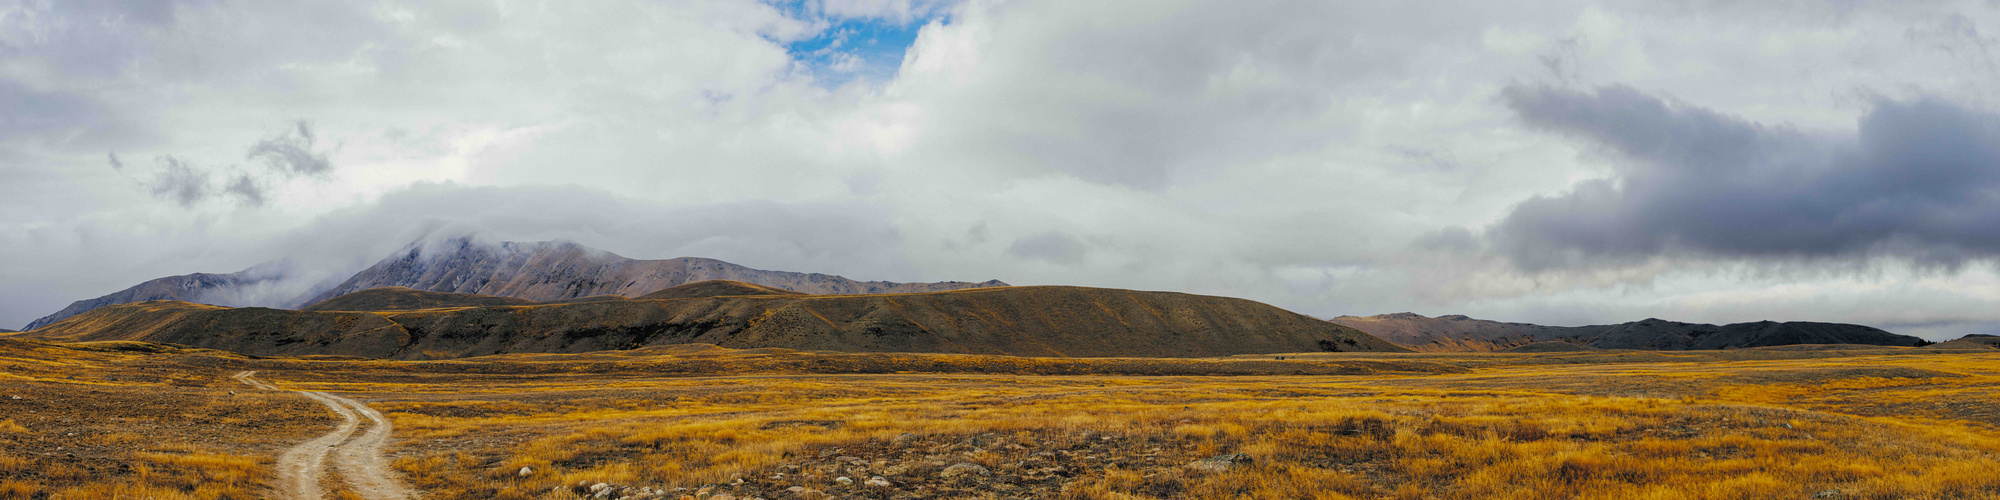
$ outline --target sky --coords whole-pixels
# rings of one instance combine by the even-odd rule
[[[808,0],[309,2],[206,0],[0,0],[0,327],[15,328],[69,304],[170,274],[235,271],[283,259],[314,281],[350,273],[417,239],[455,233],[507,241],[569,240],[634,258],[710,257],[762,269],[832,273],[860,280],[985,281],[1163,290],[1250,298],[1318,317],[1408,312],[1561,325],[1602,324],[1650,318],[1716,323],[1768,320],[1860,323],[1937,340],[2000,329],[2000,3],[1936,1],[1326,2]]]

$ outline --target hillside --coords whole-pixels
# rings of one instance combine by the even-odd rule
[[[930,292],[1007,285],[996,280],[984,282],[901,283],[882,281],[858,281],[826,274],[758,270],[718,260],[686,257],[662,260],[637,260],[567,242],[547,242],[483,244],[464,237],[427,244],[414,244],[305,302],[310,304],[368,288],[399,286],[420,290],[514,297],[543,302],[601,295],[635,297],[674,286],[708,280],[725,279],[812,294],[857,294]]]
[[[232,308],[176,301],[147,301],[98,308],[37,330],[16,334],[10,337],[65,342],[113,341],[143,341],[219,349],[260,356],[325,354],[359,356],[392,351],[409,340],[408,333],[395,323],[376,313],[354,312],[314,312],[259,308]]]
[[[1602,327],[1555,327],[1522,323],[1514,323],[1475,319],[1460,315],[1449,315],[1433,318],[1406,312],[1363,317],[1343,316],[1332,318],[1333,322],[1361,330],[1391,342],[1422,352],[1487,352],[1500,351],[1537,342],[1588,337],[1602,331]]]
[[[1915,346],[1920,339],[1861,325],[1808,322],[1758,322],[1721,325],[1686,323],[1654,319],[1609,325],[1561,327],[1479,320],[1460,315],[1449,315],[1432,318],[1410,313],[1395,313],[1367,317],[1341,316],[1331,320],[1421,352],[1483,352],[1502,351],[1539,342],[1558,341],[1602,349],[1684,350],[1742,348],[1802,344],[1859,344],[1883,346]]]
[[[731,348],[773,347],[858,352],[921,352],[1082,357],[1201,357],[1251,353],[1341,351],[1405,351],[1362,332],[1248,300],[1176,293],[1056,286],[990,288],[911,294],[841,295],[745,295],[372,312],[287,311],[258,308],[232,309],[175,302],[154,302],[106,307],[22,336],[61,341],[134,340],[171,343],[261,355],[337,354],[400,359],[435,359],[510,353],[556,353],[635,348],[650,345],[705,343]]]
[[[283,279],[287,267],[281,263],[258,265],[238,272],[221,274],[197,273],[153,279],[119,291],[92,299],[79,300],[56,312],[30,322],[22,329],[33,330],[90,310],[109,305],[157,300],[171,300],[204,303],[238,303],[238,290]]]
[[[364,290],[339,296],[302,308],[303,311],[376,311],[409,310],[441,308],[522,305],[532,305],[534,301],[517,298],[458,293],[421,291],[402,287],[385,287]]]
[[[2000,336],[1984,334],[1970,334],[1955,340],[1924,346],[1929,349],[1991,349],[2000,348]]]

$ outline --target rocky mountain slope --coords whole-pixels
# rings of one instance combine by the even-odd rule
[[[1257,353],[1323,351],[1406,351],[1400,347],[1359,331],[1249,300],[1177,293],[1057,286],[1003,287],[906,294],[822,295],[789,294],[739,295],[741,286],[696,283],[662,294],[681,298],[606,300],[574,303],[364,312],[294,311],[259,308],[232,309],[179,302],[159,301],[105,307],[17,336],[56,341],[139,340],[229,350],[255,355],[335,354],[398,359],[436,359],[509,353],[580,352],[702,342],[732,348],[772,347],[859,352],[923,352],[1041,356],[1199,357]]]
[[[368,288],[399,286],[420,290],[514,297],[541,302],[602,295],[634,297],[678,285],[708,280],[727,279],[810,294],[861,294],[930,292],[1007,285],[997,280],[982,282],[901,283],[881,281],[857,281],[834,275],[760,270],[712,259],[684,258],[661,260],[635,260],[568,242],[549,242],[482,244],[463,237],[427,245],[415,245],[357,274],[337,286],[304,302],[310,304]]]
[[[1395,313],[1367,317],[1345,316],[1334,318],[1333,322],[1358,329],[1421,352],[1484,352],[1501,351],[1539,342],[1558,341],[1604,349],[1684,350],[1740,348],[1800,344],[1859,344],[1893,346],[1915,346],[1921,339],[1860,325],[1806,322],[1761,322],[1720,325],[1685,323],[1654,319],[1610,325],[1560,327],[1481,320],[1459,315],[1449,315],[1432,318],[1410,313]]]
[[[76,301],[59,311],[29,323],[23,330],[33,330],[93,309],[109,305],[158,300],[171,300],[202,303],[232,305],[241,303],[238,291],[260,284],[281,280],[285,277],[286,266],[281,263],[271,263],[253,267],[239,272],[222,274],[198,273],[154,279],[126,289],[96,298]]]
[[[718,279],[735,280],[785,290],[817,294],[910,293],[1008,285],[1001,281],[917,283],[854,280],[826,274],[758,270],[714,259],[635,260],[568,242],[484,243],[462,238],[416,242],[361,272],[325,283],[314,277],[310,286],[292,283],[293,290],[280,293],[267,285],[286,281],[291,265],[283,261],[264,264],[237,273],[219,274],[200,273],[156,279],[97,298],[76,301],[60,311],[30,323],[23,329],[31,331],[86,311],[110,305],[157,300],[171,300],[215,305],[301,308],[365,289],[385,287],[518,298],[530,302],[542,302],[633,297],[681,284]]]
[[[383,311],[467,307],[521,305],[531,305],[537,303],[526,299],[470,294],[415,290],[403,287],[383,287],[359,291],[336,297],[301,308],[302,311]]]

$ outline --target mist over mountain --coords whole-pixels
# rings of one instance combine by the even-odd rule
[[[419,290],[513,297],[542,302],[601,295],[635,297],[683,284],[718,279],[738,281],[810,294],[855,294],[928,292],[1008,285],[1002,281],[968,282],[906,283],[882,281],[859,281],[827,274],[759,270],[714,259],[686,257],[661,260],[635,260],[565,241],[485,244],[465,236],[415,244],[324,292],[300,302],[300,307],[359,290],[388,286],[399,286]]]
[[[1339,316],[1330,321],[1361,330],[1394,343],[1422,352],[1491,352],[1548,342],[1562,342],[1603,349],[1685,350],[1741,348],[1805,344],[1857,344],[1891,346],[1916,346],[1921,339],[1861,325],[1811,322],[1778,322],[1766,321],[1721,325],[1686,323],[1655,319],[1608,325],[1565,327],[1481,320],[1461,315],[1430,317],[1405,312],[1370,316]]]
[[[289,304],[303,292],[318,292],[309,284],[301,285],[295,278],[295,267],[288,261],[275,261],[233,273],[218,274],[198,273],[153,279],[114,293],[96,298],[77,301],[58,311],[30,322],[22,329],[33,330],[94,309],[110,305],[157,300],[172,300],[224,306],[265,306]]]

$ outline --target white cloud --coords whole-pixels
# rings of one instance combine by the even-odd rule
[[[1306,2],[823,1],[782,8],[746,0],[639,1],[292,5],[235,1],[13,4],[0,20],[0,102],[32,103],[39,112],[0,119],[0,174],[12,189],[0,202],[0,325],[19,323],[72,301],[166,274],[233,270],[342,239],[328,254],[352,262],[438,224],[469,224],[508,238],[564,237],[637,258],[688,252],[765,268],[843,273],[859,279],[985,279],[1175,290],[1244,296],[1319,315],[1413,310],[1559,323],[1623,321],[1648,316],[1709,322],[1775,316],[1907,325],[1939,332],[1997,320],[1962,311],[1985,300],[1994,269],[1979,262],[1947,275],[1865,258],[1768,275],[1793,263],[1720,257],[1644,259],[1625,267],[1524,272],[1462,238],[1498,222],[1520,201],[1617,174],[1617,164],[1588,144],[1529,128],[1500,96],[1511,85],[1626,86],[1756,123],[1784,123],[1807,133],[1849,134],[1874,100],[1934,96],[1971,108],[1991,105],[1995,66],[1979,50],[2000,19],[1977,3],[1426,2],[1381,4]],[[181,204],[151,197],[146,159],[168,156],[218,168],[245,162],[244,149],[305,118],[333,174],[320,181],[249,183],[222,173],[208,194],[257,193],[263,204]],[[831,18],[925,23],[893,79],[826,87],[784,44],[823,35]],[[1910,293],[1937,299],[1892,309],[1853,306]]]

